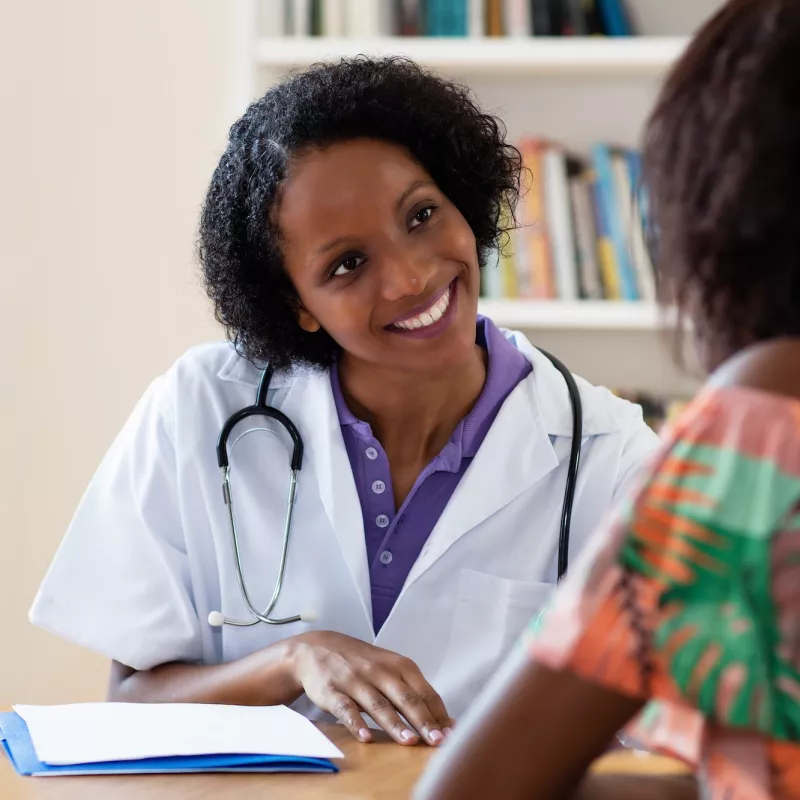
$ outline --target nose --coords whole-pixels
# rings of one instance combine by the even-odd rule
[[[395,254],[386,260],[381,271],[382,294],[385,300],[390,301],[400,300],[405,297],[423,295],[429,290],[431,280],[435,274],[436,268],[433,259],[422,254],[405,252]]]

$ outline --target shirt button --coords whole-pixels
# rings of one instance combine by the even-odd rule
[[[382,552],[380,556],[380,560],[382,564],[387,565],[392,562],[393,556],[391,552],[387,550]]]
[[[377,480],[372,483],[372,489],[374,493],[379,494],[384,493],[386,486],[384,482],[379,480]]]
[[[388,526],[390,521],[388,515],[381,514],[376,517],[376,523],[380,528],[384,528]]]
[[[368,459],[373,460],[377,459],[378,455],[378,451],[373,447],[368,447],[365,452]]]

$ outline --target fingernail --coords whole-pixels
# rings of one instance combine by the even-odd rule
[[[359,740],[363,742],[367,742],[371,740],[371,735],[368,729],[363,728],[358,731],[358,736]]]
[[[402,731],[401,735],[401,739],[407,742],[410,742],[417,739],[417,735],[409,730],[407,729]]]
[[[445,738],[442,731],[437,730],[433,730],[428,734],[428,738],[431,744],[436,745],[440,744]]]
[[[444,736],[449,738],[453,733],[453,731],[450,727],[446,727],[442,729]]]

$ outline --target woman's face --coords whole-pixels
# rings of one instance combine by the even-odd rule
[[[299,323],[306,331],[325,329],[344,351],[345,356],[383,367],[390,366],[400,370],[433,371],[457,365],[474,354],[479,275],[475,237],[465,219],[419,164],[401,147],[377,140],[355,139],[306,153],[292,163],[281,197],[277,218],[286,268],[300,299]]]

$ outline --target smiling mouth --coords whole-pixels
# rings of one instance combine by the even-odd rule
[[[450,305],[455,281],[449,285],[445,291],[430,307],[416,315],[407,319],[393,323],[386,327],[393,329],[404,331],[411,331],[426,328],[431,326],[438,322],[446,313]]]

